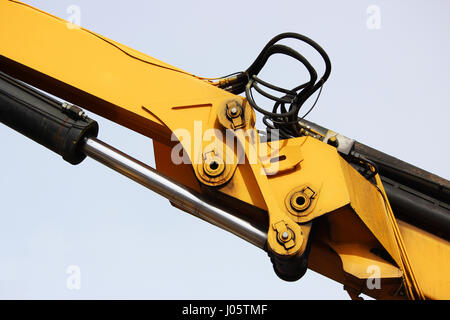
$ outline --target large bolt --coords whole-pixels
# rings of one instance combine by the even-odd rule
[[[235,102],[233,101],[227,105],[227,116],[230,118],[236,118],[240,116],[242,112],[242,110],[240,106]]]
[[[302,192],[295,192],[291,197],[290,202],[291,208],[298,212],[304,211],[310,206],[311,202],[310,198],[307,195]]]
[[[224,172],[225,168],[225,166],[220,158],[214,157],[204,162],[204,163],[203,167],[206,174],[211,177],[216,177],[220,175]]]

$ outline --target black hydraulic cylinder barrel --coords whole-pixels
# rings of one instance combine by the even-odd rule
[[[69,104],[64,104],[41,92],[3,73],[0,73],[0,121],[6,125],[62,156],[64,160],[72,164],[78,164],[86,157],[81,148],[85,137],[96,137],[98,133],[98,124],[93,120],[88,118],[80,108]]]

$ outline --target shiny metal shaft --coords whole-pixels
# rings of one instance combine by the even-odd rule
[[[200,218],[232,233],[262,249],[264,248],[267,238],[266,232],[257,228],[250,223],[242,219],[231,213],[227,209],[220,208],[218,204],[214,204],[195,192],[179,184],[159,173],[151,167],[131,157],[95,138],[86,138],[83,147],[83,151],[88,157],[92,158],[135,181],[166,198],[183,209]]]

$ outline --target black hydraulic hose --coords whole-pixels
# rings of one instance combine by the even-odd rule
[[[325,63],[325,71],[320,81],[325,82],[329,76],[331,71],[331,62],[328,56],[324,50],[316,42],[309,38],[303,35],[296,33],[291,32],[287,32],[278,35],[271,39],[266,45],[250,67],[246,71],[247,75],[251,75],[259,73],[267,60],[264,60],[264,57],[268,48],[275,44],[277,42],[283,39],[290,38],[297,39],[306,43],[310,45],[319,52],[323,59]]]

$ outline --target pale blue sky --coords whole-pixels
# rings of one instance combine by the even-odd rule
[[[269,39],[280,32],[291,31],[308,35],[325,48],[331,58],[333,69],[317,107],[308,119],[446,178],[450,178],[448,130],[450,95],[450,19],[450,1],[289,1],[146,1],[30,0],[25,2],[63,18],[68,18],[67,8],[71,5],[80,6],[82,26],[178,67],[201,76],[217,76],[246,69]],[[299,282],[287,283],[277,278],[266,254],[230,234],[171,207],[168,201],[89,159],[78,166],[70,166],[58,156],[0,124],[1,149],[0,168],[0,298],[55,298],[248,299],[349,299],[342,285],[310,271]],[[100,124],[99,138],[154,166],[151,140],[92,114]],[[66,267],[77,264],[81,269],[81,290],[66,289]],[[381,30],[369,30],[366,25],[368,5],[378,5],[381,11]],[[281,68],[269,70],[268,75],[278,78],[286,77]]]

